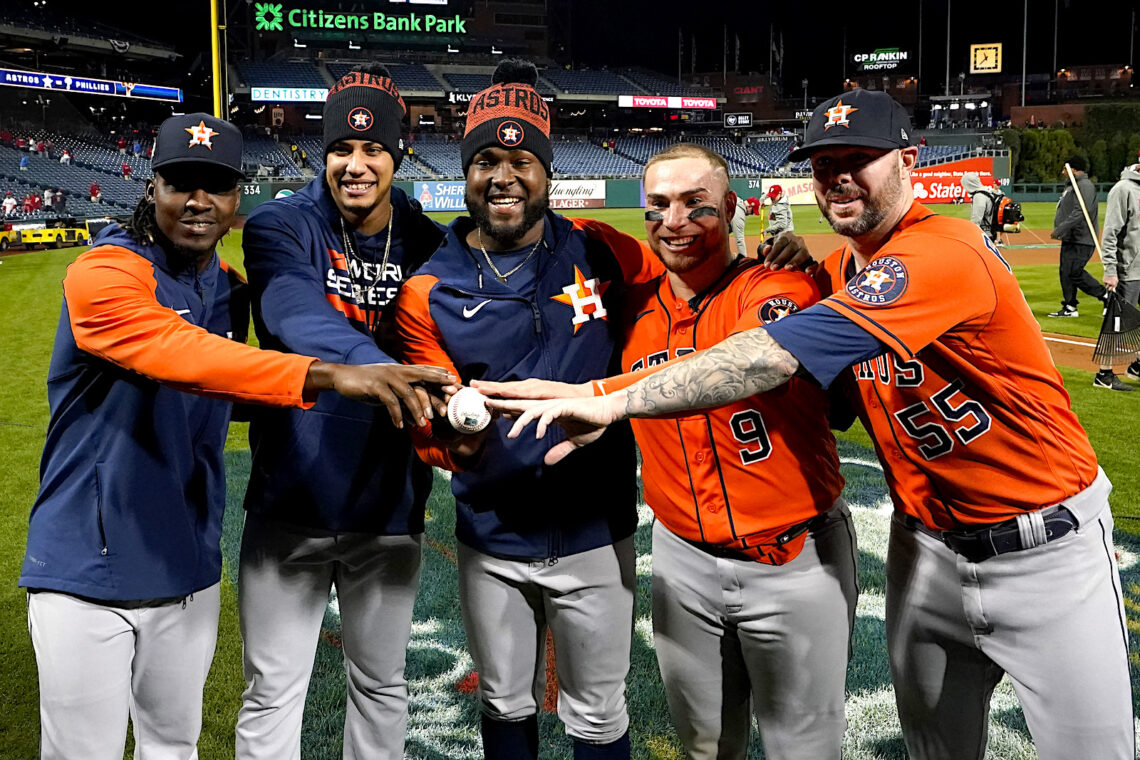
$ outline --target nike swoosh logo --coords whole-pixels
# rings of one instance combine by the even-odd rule
[[[472,308],[465,307],[461,310],[464,318],[469,318],[475,315],[478,311],[491,302],[491,298],[481,302]]]
[[[191,309],[178,309],[180,310],[175,310],[175,313],[179,315],[185,315],[191,313]]]
[[[637,314],[632,322],[635,324],[644,317],[654,312],[656,309],[650,309]]]

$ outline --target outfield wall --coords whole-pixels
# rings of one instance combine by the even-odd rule
[[[926,204],[953,203],[964,197],[960,184],[961,176],[968,171],[977,173],[985,185],[1007,187],[1009,182],[1009,156],[970,158],[915,170],[912,177],[916,198]],[[558,210],[609,208],[640,208],[644,206],[644,194],[640,179],[555,179],[552,184],[551,205]],[[426,211],[465,211],[464,197],[465,182],[453,180],[433,180],[429,181],[398,181],[393,184],[418,200]],[[789,194],[792,205],[816,205],[810,177],[744,177],[731,180],[732,189],[742,198],[763,197],[774,184]],[[304,186],[302,181],[244,183],[239,214],[248,214],[259,204],[286,192],[291,193]]]

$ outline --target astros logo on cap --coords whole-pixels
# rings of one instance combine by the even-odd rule
[[[373,115],[367,108],[361,107],[355,107],[348,115],[348,122],[350,127],[357,131],[366,131],[373,125]]]
[[[849,115],[860,109],[843,104],[842,100],[839,100],[836,105],[825,111],[828,120],[824,127],[825,131],[833,126],[840,125],[850,128]]]
[[[204,125],[204,120],[201,120],[198,126],[183,128],[191,135],[188,147],[192,147],[196,145],[202,145],[212,150],[211,138],[219,133]]]
[[[518,145],[523,141],[524,133],[522,126],[516,121],[505,121],[499,125],[497,132],[497,136],[501,144],[508,147],[513,147]]]
[[[898,258],[885,256],[871,262],[868,266],[849,281],[846,288],[848,294],[865,305],[872,306],[883,306],[895,301],[905,293],[908,285],[908,274],[905,266]]]

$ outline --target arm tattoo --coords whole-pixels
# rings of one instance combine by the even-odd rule
[[[720,406],[769,390],[782,384],[792,377],[800,366],[796,358],[785,350],[762,328],[755,328],[732,336],[711,348],[697,353],[687,360],[653,374],[628,388],[625,417],[650,417],[682,411]]]

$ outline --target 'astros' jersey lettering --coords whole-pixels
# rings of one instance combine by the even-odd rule
[[[851,368],[862,418],[876,444],[896,507],[935,528],[949,529],[965,525],[994,522],[1063,501],[1091,484],[1097,473],[1096,457],[1074,413],[1041,332],[1007,263],[979,230],[963,220],[941,217],[916,202],[866,267],[856,273],[852,252],[845,247],[827,258],[819,284],[826,298],[821,303],[880,340],[890,351]]]
[[[781,549],[773,545],[779,535],[832,508],[843,487],[834,441],[828,426],[826,396],[814,383],[798,378],[777,389],[705,412],[669,419],[633,419],[633,427],[643,457],[642,474],[646,501],[667,528],[686,539],[744,550],[764,563],[783,564],[796,556],[802,546],[802,536]],[[818,288],[803,273],[766,270],[750,259],[739,259],[710,291],[691,303],[673,294],[667,275],[635,287],[626,306],[623,369],[634,374],[599,382],[600,390],[611,393],[645,374],[640,371],[716,344],[732,334],[775,321],[819,300]]]

